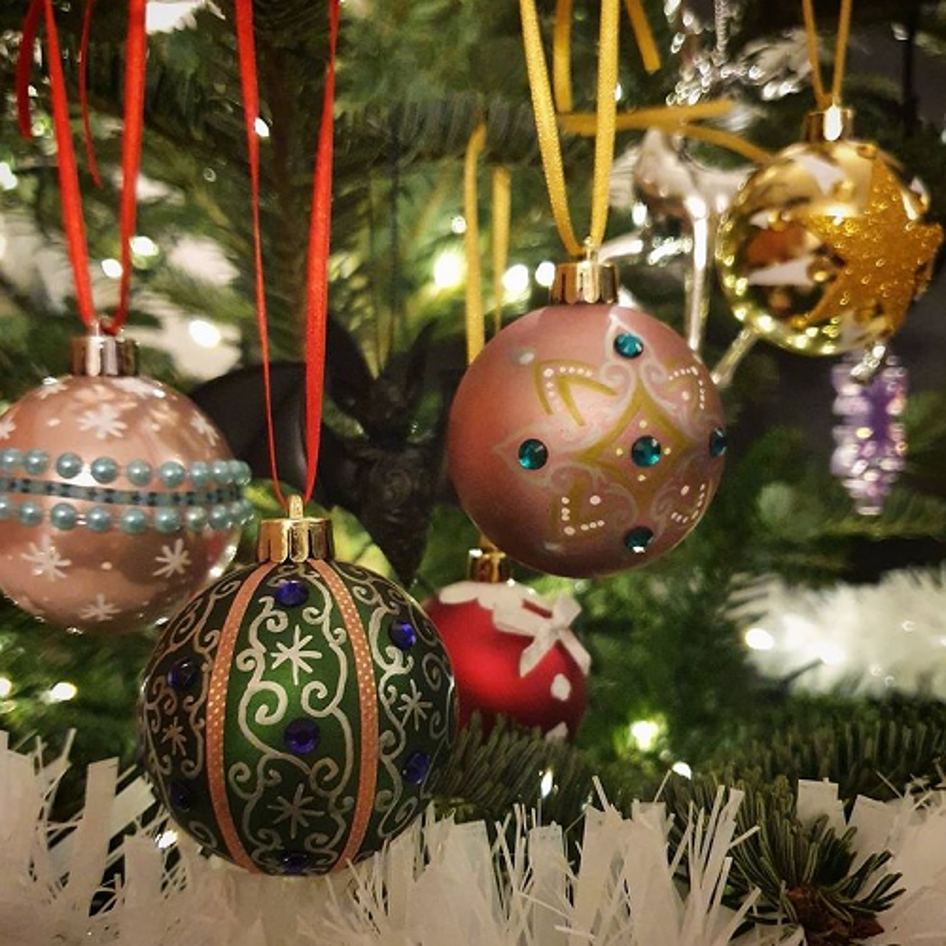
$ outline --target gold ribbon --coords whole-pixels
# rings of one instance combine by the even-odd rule
[[[486,142],[486,126],[483,122],[474,129],[466,150],[464,165],[464,215],[466,222],[464,241],[466,268],[465,309],[467,362],[471,364],[484,346],[486,331],[482,287],[482,269],[480,257],[480,238],[478,204],[478,163]],[[492,171],[492,212],[491,245],[492,281],[494,301],[492,333],[501,329],[503,296],[503,278],[508,256],[511,213],[511,175],[507,168],[500,166]]]
[[[841,0],[837,37],[835,47],[834,68],[830,93],[826,93],[822,77],[819,55],[818,38],[812,0],[802,0],[804,22],[808,54],[812,72],[812,84],[818,109],[823,110],[832,105],[840,105],[846,54],[850,33],[853,0]]]
[[[534,0],[520,0],[524,48],[539,145],[553,216],[566,252],[575,257],[584,256],[587,247],[597,248],[603,240],[607,219],[610,174],[613,158],[617,106],[615,92],[617,87],[619,19],[619,0],[601,0],[595,150],[592,188],[591,228],[588,238],[583,244],[576,237],[569,212],[557,115],[543,47],[540,26]],[[561,51],[561,43],[570,41],[570,28],[558,25],[559,53],[556,58],[561,71],[568,59]],[[559,92],[565,104],[570,104],[570,80],[559,79]],[[571,4],[566,0],[560,0],[558,12],[571,12]]]

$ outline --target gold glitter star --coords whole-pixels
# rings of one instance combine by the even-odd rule
[[[900,325],[913,298],[929,283],[933,261],[943,239],[943,229],[937,225],[926,225],[908,215],[904,202],[904,186],[881,159],[874,161],[867,207],[862,214],[847,217],[811,215],[801,221],[842,263],[838,273],[825,290],[817,305],[804,318],[804,325],[817,325],[839,317],[861,322],[880,316],[887,322],[891,335]]]

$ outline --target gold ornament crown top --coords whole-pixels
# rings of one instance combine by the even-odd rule
[[[305,517],[303,500],[299,495],[289,497],[289,518],[268,519],[261,521],[257,543],[257,561],[262,562],[303,562],[309,559],[332,559],[334,555],[332,524],[328,518]]]
[[[89,333],[72,339],[72,362],[71,371],[73,375],[95,377],[119,377],[136,376],[138,372],[137,342],[120,335],[115,336],[104,334],[96,325]]]
[[[833,104],[822,110],[816,110],[808,113],[805,117],[802,128],[803,140],[810,144],[821,144],[833,142],[850,138],[853,134],[854,110]]]
[[[589,248],[585,258],[557,264],[553,281],[550,288],[550,304],[603,303],[601,304],[617,304],[619,279],[616,264],[599,261],[595,252]]]
[[[510,563],[505,553],[485,537],[481,537],[480,547],[469,551],[468,555],[467,576],[470,581],[498,584],[507,582],[511,576]]]

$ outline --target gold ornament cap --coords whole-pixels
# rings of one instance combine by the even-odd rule
[[[468,554],[467,578],[471,581],[498,584],[508,582],[511,576],[511,570],[510,563],[505,553],[483,536],[479,548],[471,549]]]
[[[618,291],[619,281],[617,266],[610,262],[600,262],[592,251],[585,259],[557,264],[553,281],[550,290],[550,304],[614,304],[618,302]]]
[[[138,375],[138,350],[136,341],[120,335],[106,335],[96,325],[89,333],[72,339],[72,360],[71,373],[77,376],[100,377],[125,377]]]
[[[289,518],[269,519],[261,521],[257,543],[257,558],[258,562],[303,562],[309,559],[332,559],[334,555],[332,524],[328,518],[305,517],[303,499],[296,494],[289,498]]]
[[[820,144],[829,143],[850,138],[853,134],[854,111],[834,104],[823,110],[809,112],[805,117],[802,130],[804,141],[810,144]]]

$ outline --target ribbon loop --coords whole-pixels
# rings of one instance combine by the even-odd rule
[[[79,316],[88,330],[117,335],[125,323],[130,305],[131,261],[131,240],[134,234],[137,206],[137,186],[143,131],[143,112],[146,60],[145,0],[128,0],[128,32],[126,49],[122,157],[122,184],[120,214],[120,257],[121,271],[118,306],[111,319],[107,322],[96,314],[89,270],[89,254],[77,165],[70,123],[68,97],[52,0],[32,0],[26,15],[16,69],[16,88],[19,131],[24,138],[32,138],[29,98],[29,82],[34,44],[42,16],[46,25],[53,124],[58,151],[58,164],[63,226],[74,280]],[[90,0],[83,19],[82,60],[80,71],[81,97],[85,100],[85,71],[92,4]],[[93,178],[98,179],[85,117],[87,144]]]
[[[318,464],[324,383],[325,344],[328,313],[328,269],[330,242],[334,133],[335,76],[340,0],[329,0],[329,43],[320,126],[315,154],[304,307],[305,332],[306,480],[302,501],[307,502],[313,495]],[[260,213],[260,158],[256,122],[259,116],[259,101],[252,0],[237,0],[235,7],[239,59],[250,175],[257,322],[260,339],[269,454],[273,488],[282,506],[288,510],[288,502],[281,492],[277,467],[269,352]]]

